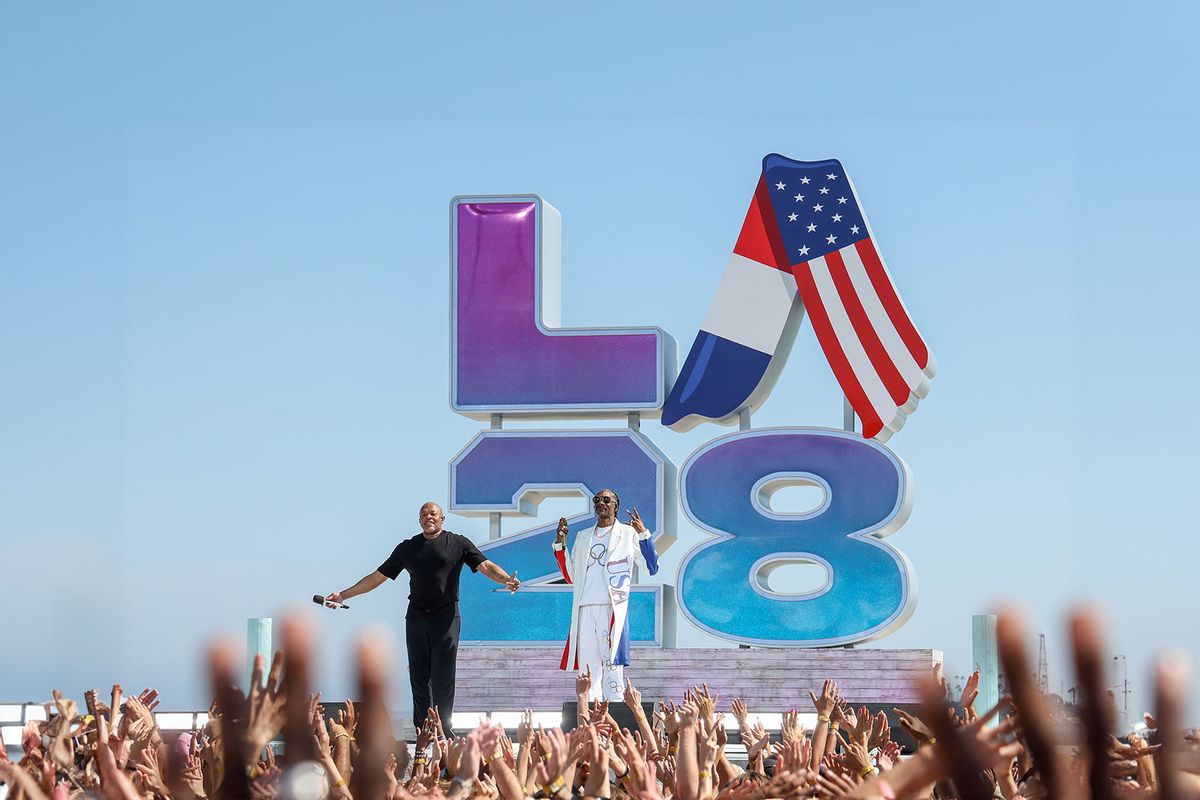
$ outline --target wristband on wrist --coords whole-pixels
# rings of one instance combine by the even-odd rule
[[[347,783],[345,779],[340,779],[332,785],[332,788],[339,788],[347,786]]]
[[[708,770],[700,770],[698,774],[700,779],[707,779],[711,777],[711,772]]]
[[[840,730],[840,723],[836,722],[832,722],[831,725],[831,730],[836,731]]]
[[[548,795],[551,796],[557,795],[565,786],[565,782],[562,776],[558,776],[553,782],[542,787],[544,792]]]
[[[824,715],[818,714],[818,722],[825,723],[830,723],[830,718]]]
[[[932,745],[936,744],[937,741],[936,737],[933,737],[928,740],[927,744]]]
[[[864,778],[874,774],[875,770],[872,766],[868,765],[860,772],[860,777]]]

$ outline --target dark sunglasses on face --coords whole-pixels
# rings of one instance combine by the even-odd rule
[[[614,502],[613,498],[606,496],[594,496],[592,499],[593,504],[610,504]]]

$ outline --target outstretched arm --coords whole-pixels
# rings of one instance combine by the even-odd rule
[[[340,592],[334,592],[326,596],[326,600],[336,603],[341,603],[350,598],[370,592],[384,583],[388,578],[380,571],[375,571],[364,577],[354,585]]]
[[[520,584],[515,571],[511,576],[502,568],[494,562],[488,560],[483,562],[479,566],[479,571],[494,581],[504,585],[511,593],[519,590]]]

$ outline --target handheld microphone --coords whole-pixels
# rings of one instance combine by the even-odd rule
[[[324,606],[327,602],[332,603],[334,608],[349,609],[349,606],[345,604],[334,603],[333,601],[327,601],[324,596],[317,594],[313,595],[313,603]]]

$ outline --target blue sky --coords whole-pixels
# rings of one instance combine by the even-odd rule
[[[0,0],[0,540],[9,633],[0,663],[0,699],[42,698],[51,686],[158,685],[173,708],[202,706],[207,690],[196,660],[204,641],[359,578],[414,529],[418,505],[446,495],[446,463],[480,427],[447,408],[447,203],[454,194],[538,192],[564,214],[563,321],[569,325],[661,325],[687,352],[734,242],[765,152],[809,160],[838,157],[849,171],[904,299],[939,361],[931,395],[889,446],[907,462],[917,482],[912,518],[892,539],[916,565],[921,603],[905,628],[874,646],[943,648],[952,676],[970,667],[970,616],[1010,597],[1027,607],[1050,642],[1052,687],[1071,686],[1062,615],[1077,599],[1096,601],[1110,618],[1113,651],[1128,654],[1138,709],[1150,702],[1144,667],[1167,644],[1200,658],[1194,627],[1196,468],[1185,399],[1196,394],[1197,286],[1186,237],[1197,210],[1197,54],[1189,39],[1200,12],[1186,4],[805,4],[564,4],[80,3]],[[806,322],[781,381],[754,425],[841,425],[841,396]],[[322,687],[335,696],[349,692],[348,642],[369,623],[399,631],[405,593],[386,586],[346,616],[323,616]],[[647,423],[644,429],[676,464],[722,430],[706,425],[683,436]],[[680,519],[680,543],[663,558],[666,575],[703,536]],[[486,521],[451,518],[451,528],[482,538]],[[686,643],[712,644],[693,630]]]

